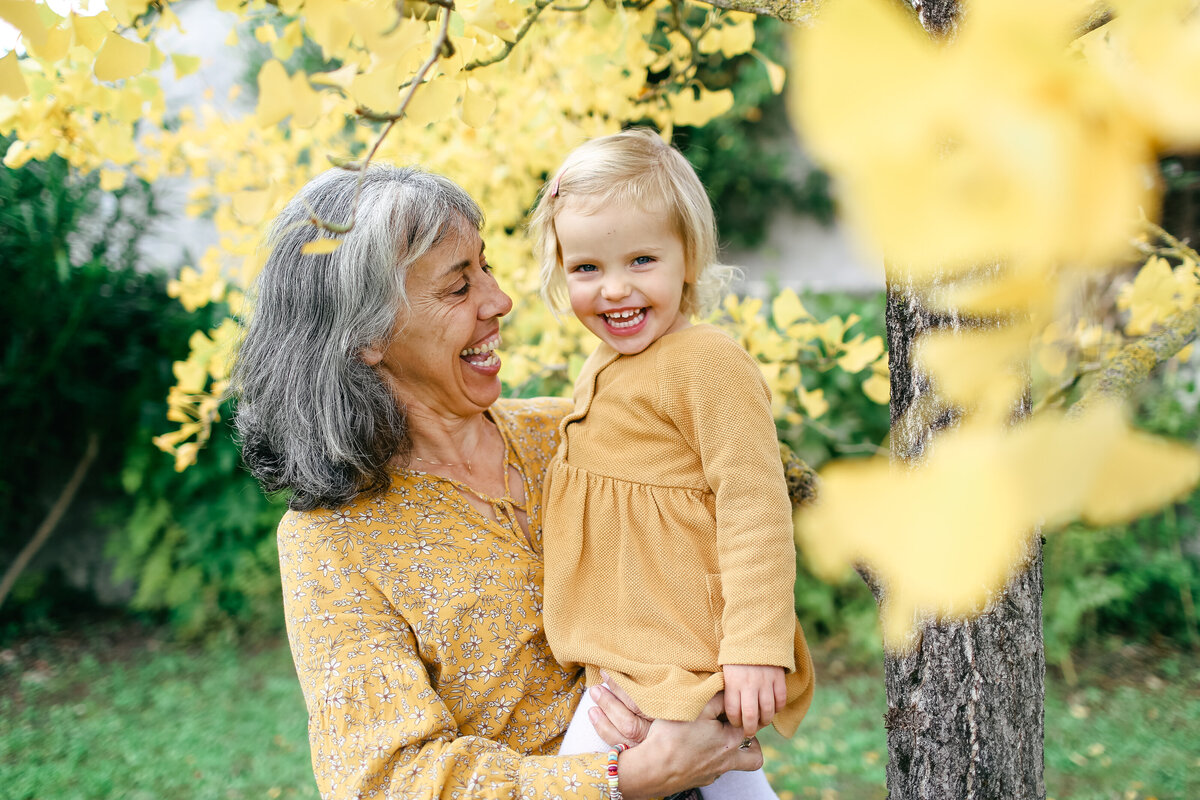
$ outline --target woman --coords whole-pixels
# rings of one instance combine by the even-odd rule
[[[279,547],[289,639],[307,703],[314,769],[322,797],[648,798],[707,784],[729,769],[757,769],[763,762],[757,744],[740,750],[741,733],[718,719],[720,697],[693,723],[643,722],[606,689],[595,689],[597,730],[611,743],[638,743],[619,757],[616,784],[606,778],[606,754],[554,755],[583,689],[581,673],[560,668],[546,644],[541,615],[541,480],[556,443],[556,426],[571,404],[559,399],[499,400],[500,320],[512,307],[485,260],[479,207],[453,182],[420,171],[376,166],[368,170],[356,201],[358,174],[334,169],[311,181],[283,211],[272,230],[270,255],[258,281],[256,307],[232,375],[245,461],[267,491],[290,490],[290,510],[279,526]],[[301,248],[321,234],[308,220],[357,221],[332,254],[306,255]]]

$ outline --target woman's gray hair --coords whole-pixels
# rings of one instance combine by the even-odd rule
[[[329,170],[307,183],[276,218],[268,237],[269,256],[251,292],[253,309],[235,360],[230,389],[236,400],[234,422],[246,465],[268,492],[290,490],[289,507],[298,510],[343,506],[359,494],[382,491],[390,482],[387,464],[394,457],[406,458],[412,446],[405,413],[380,373],[362,361],[361,352],[370,347],[385,349],[394,337],[398,313],[408,308],[404,282],[411,265],[464,225],[482,228],[483,213],[467,193],[445,177],[414,169],[377,165],[367,168],[355,214],[358,173],[341,169]],[[324,235],[342,240],[332,253],[304,254],[301,248]],[[340,236],[322,231],[310,221],[314,218],[339,224],[355,217],[354,229]]]

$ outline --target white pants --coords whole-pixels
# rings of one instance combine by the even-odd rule
[[[769,784],[762,769],[752,771],[729,771],[707,786],[700,787],[705,800],[780,800]],[[596,705],[589,694],[585,693],[565,734],[559,753],[565,755],[608,751],[611,747],[597,735],[588,717],[588,710]]]

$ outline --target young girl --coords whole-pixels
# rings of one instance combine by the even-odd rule
[[[560,448],[546,475],[544,623],[553,652],[563,664],[584,664],[589,687],[601,681],[601,670],[632,697],[647,717],[690,721],[723,688],[726,717],[749,737],[771,721],[785,735],[792,735],[810,703],[813,681],[810,657],[794,611],[795,553],[790,510],[767,387],[754,360],[727,334],[710,325],[689,322],[721,288],[730,270],[717,264],[714,218],[705,190],[686,159],[651,131],[634,129],[586,143],[571,153],[543,192],[533,218],[545,298],[557,311],[566,299],[575,315],[601,340],[575,384],[575,409],[562,421]],[[704,791],[705,798],[774,798],[760,770],[756,773],[730,772]],[[592,700],[585,695],[564,739],[563,752],[607,750],[587,719]]]

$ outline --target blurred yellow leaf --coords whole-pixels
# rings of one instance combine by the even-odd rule
[[[845,353],[837,359],[837,363],[840,368],[849,373],[855,373],[860,371],[876,360],[883,352],[883,341],[878,335],[864,340],[860,334],[853,341],[846,343]]]
[[[140,73],[146,69],[150,62],[151,50],[148,44],[128,40],[111,31],[106,37],[103,45],[97,54],[94,68],[96,77],[103,81],[115,81],[129,78]]]
[[[71,21],[75,42],[94,53],[102,46],[109,30],[97,16],[84,16],[72,13]]]
[[[177,54],[173,54],[170,56],[174,71],[174,76],[176,80],[191,74],[197,71],[201,64],[201,58],[198,56],[192,56]]]
[[[698,127],[727,112],[733,105],[733,92],[727,89],[716,91],[700,90],[700,97],[697,98],[690,87],[685,88],[671,97],[672,118],[676,124]]]
[[[479,128],[485,125],[495,111],[497,104],[495,98],[484,90],[469,87],[465,90],[461,111],[461,115],[464,123],[473,128]]]
[[[18,59],[15,51],[11,51],[0,58],[0,94],[16,100],[23,98],[28,94],[28,87],[20,71]]]
[[[437,78],[419,87],[405,111],[405,118],[414,125],[421,126],[450,117],[457,102],[461,85],[459,81],[446,78]]]
[[[256,112],[256,122],[261,127],[270,127],[281,121],[292,113],[293,107],[290,85],[290,80],[282,63],[272,58],[264,63],[257,76],[258,91],[259,97]]]
[[[829,405],[824,397],[824,393],[822,389],[818,389],[811,392],[807,391],[802,387],[798,387],[799,402],[806,415],[811,418],[819,418],[825,414],[829,409]]]
[[[935,44],[912,19],[884,0],[831,0],[796,43],[791,93],[798,122],[816,157],[833,171],[849,221],[888,258],[889,267],[921,276],[1006,260],[1017,268],[1040,269],[1057,262],[1104,265],[1127,246],[1129,228],[1141,209],[1156,208],[1156,192],[1148,179],[1156,160],[1144,130],[1093,71],[1066,51],[1074,20],[1066,6],[1024,1],[970,4],[954,40]]]
[[[1200,21],[1193,0],[1115,0],[1111,4],[1116,12],[1111,21],[1092,32],[1080,42],[1080,48],[1089,60],[1121,93],[1123,100],[1136,110],[1139,117],[1170,150],[1186,150],[1200,145]]]
[[[34,47],[41,47],[45,42],[48,28],[57,22],[59,18],[51,13],[47,7],[29,0],[0,0],[0,17],[18,30],[25,42]],[[51,17],[53,21],[47,21],[46,16]]]
[[[234,212],[242,221],[253,225],[261,223],[267,211],[270,198],[269,192],[261,190],[235,192],[232,197],[232,207]]]
[[[779,328],[785,330],[800,320],[812,317],[804,307],[793,289],[784,289],[772,301],[771,309],[772,319]]]
[[[151,0],[106,0],[106,7],[122,25],[131,26],[136,18],[146,13]]]
[[[302,254],[314,255],[318,255],[331,253],[337,249],[341,244],[343,240],[324,237],[312,240],[301,247]]]
[[[127,173],[123,170],[100,169],[100,188],[104,191],[114,191],[124,186],[127,178]]]
[[[369,71],[356,75],[351,81],[349,88],[352,97],[359,106],[380,113],[389,113],[397,108],[400,102],[396,65],[388,63],[379,65]]]
[[[1056,527],[1081,516],[1100,525],[1126,520],[1174,498],[1194,486],[1200,475],[1200,454],[1193,448],[1164,441],[1130,429],[1118,408],[1105,405],[1073,420],[1053,411],[1011,428],[968,424],[937,437],[926,459],[914,466],[892,464],[886,459],[835,463],[822,471],[822,502],[796,513],[797,538],[814,568],[828,578],[860,561],[880,577],[888,592],[883,614],[888,646],[903,648],[914,621],[924,615],[960,615],[979,612],[1024,560],[1026,539],[1038,524]]]
[[[865,395],[874,402],[882,405],[888,403],[890,398],[890,385],[888,377],[874,372],[870,377],[865,380],[862,385],[862,389]]]
[[[56,25],[47,30],[44,42],[38,46],[31,46],[30,49],[37,58],[50,62],[57,62],[66,57],[68,49],[71,45],[72,33],[71,28],[67,25]]]

